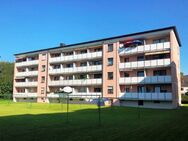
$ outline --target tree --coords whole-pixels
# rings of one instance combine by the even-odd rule
[[[12,94],[10,95],[12,95],[13,89],[13,76],[14,68],[14,64],[9,62],[0,62],[0,96],[3,97],[8,97],[8,95]]]

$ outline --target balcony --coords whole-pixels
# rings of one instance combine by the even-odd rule
[[[120,99],[135,100],[158,100],[167,101],[171,101],[172,99],[172,93],[121,93],[119,97]]]
[[[14,75],[19,77],[24,76],[38,76],[38,71],[28,71],[24,72],[18,72]]]
[[[69,93],[69,97],[85,98],[99,98],[97,97],[102,95],[102,93],[100,92],[88,92],[86,93],[82,92],[84,93],[78,92],[74,92],[70,94]],[[50,93],[52,94],[47,94],[47,97],[50,98],[63,98],[63,95],[55,93]]]
[[[38,65],[39,61],[40,60],[31,60],[31,61],[17,62],[15,64],[16,67],[31,66],[34,65]]]
[[[28,98],[37,97],[37,93],[16,93],[12,95],[14,96],[12,97],[19,98]]]
[[[38,83],[39,82],[16,82],[15,85],[15,87],[37,87]]]
[[[167,83],[171,83],[171,76],[148,76],[146,77],[123,77],[122,79],[122,76],[119,80],[119,84],[126,84],[124,85],[128,84],[126,85],[131,84],[156,84]]]
[[[53,69],[49,70],[49,74],[61,74],[76,73],[91,72],[102,71],[102,65],[94,65],[92,66],[77,67],[69,68]]]
[[[102,83],[102,79],[80,79],[78,80],[65,80],[53,81],[49,81],[48,85],[51,86],[75,86],[90,85],[101,85]]]
[[[49,62],[52,63],[65,62],[79,60],[90,59],[101,58],[102,56],[102,51],[98,52],[95,52],[82,54],[78,54],[67,56],[63,56],[51,58],[49,58]]]
[[[170,59],[156,59],[158,60],[154,60],[138,61],[134,62],[120,63],[119,65],[119,69],[122,70],[130,69],[145,68],[152,68],[161,67],[165,67],[170,66]]]
[[[170,42],[165,42],[163,43],[151,44],[138,46],[136,47],[120,48],[119,51],[119,55],[122,56],[132,54],[143,53],[148,52],[161,51],[170,50]]]

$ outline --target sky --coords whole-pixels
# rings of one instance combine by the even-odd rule
[[[188,20],[188,12],[187,8],[188,4],[188,0],[0,0],[0,61],[7,61],[14,62],[14,54],[24,52],[47,48],[58,46],[60,42],[67,44],[75,43],[92,40],[109,37],[121,35],[143,31],[171,26],[176,26],[182,43],[181,52],[181,70],[184,74],[188,74]]]

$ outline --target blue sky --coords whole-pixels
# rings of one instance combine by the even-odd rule
[[[188,74],[188,69],[187,65],[188,57],[186,57],[188,52],[188,14],[187,10],[188,0],[0,0],[0,51],[1,61],[14,61],[14,56],[12,54],[57,46],[62,42],[68,44],[91,40],[114,36],[158,28],[175,25],[177,28],[182,42],[181,53],[181,70],[186,74]]]

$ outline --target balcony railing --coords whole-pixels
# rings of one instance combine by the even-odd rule
[[[19,76],[37,76],[38,75],[38,71],[27,71],[25,72],[18,72],[14,75]]]
[[[102,83],[102,79],[81,79],[77,80],[65,80],[53,81],[49,81],[49,84],[47,85],[52,86],[64,86],[71,85],[69,86],[81,85],[79,86],[86,85],[101,85]]]
[[[165,83],[171,83],[171,76],[149,76],[145,77],[123,77],[122,79],[122,76],[119,80],[119,84],[150,84]]]
[[[37,65],[38,65],[39,61],[40,60],[31,60],[31,61],[17,62],[15,63],[16,67],[28,66]]]
[[[77,60],[91,59],[96,58],[101,58],[102,56],[102,51],[98,52],[95,52],[82,54],[78,54],[67,56],[63,56],[51,58],[49,58],[49,62],[51,63],[64,62],[72,61]]]
[[[165,42],[163,43],[159,43],[153,44],[143,45],[135,47],[121,48],[119,50],[119,55],[124,56],[122,55],[134,54],[148,52],[159,51],[170,50],[170,42]]]
[[[120,99],[135,100],[161,100],[168,101],[172,100],[172,93],[121,93],[119,97]]]
[[[20,98],[26,98],[29,97],[27,98],[32,97],[30,98],[34,97],[37,97],[37,93],[15,93],[14,92],[13,97]]]
[[[15,85],[15,87],[37,87],[38,83],[39,82],[16,82]]]
[[[84,92],[86,93],[82,92],[83,93],[79,92],[74,92],[70,94],[69,93],[69,97],[73,97],[86,98],[99,98],[97,97],[102,95],[102,93],[100,92]],[[62,98],[62,95],[60,94],[54,93],[50,93],[52,94],[47,94],[47,97],[50,98]]]
[[[129,69],[142,68],[146,68],[159,67],[163,67],[170,66],[170,59],[159,59],[155,60],[151,60],[141,61],[131,62],[121,63],[120,62],[119,67],[121,70],[125,69]]]
[[[49,74],[60,74],[73,73],[88,72],[102,71],[102,65],[94,65],[92,66],[87,66],[79,67],[67,68],[57,69],[53,69],[49,70]]]

